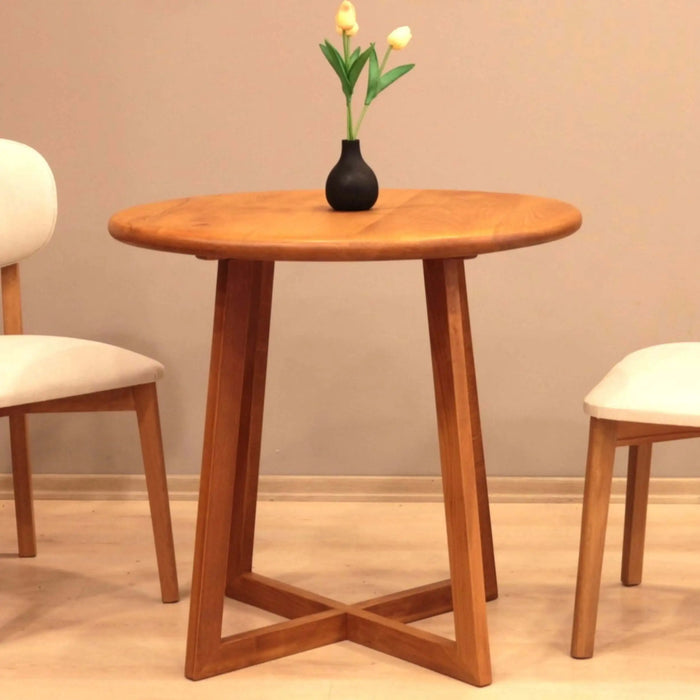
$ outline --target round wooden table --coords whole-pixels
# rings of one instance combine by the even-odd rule
[[[492,682],[485,600],[498,597],[463,260],[480,254],[545,243],[573,233],[582,225],[579,210],[561,201],[525,195],[433,190],[383,190],[375,207],[367,212],[336,212],[329,209],[321,191],[281,191],[192,197],[134,207],[115,214],[109,221],[109,233],[125,243],[157,250],[190,254],[219,261],[187,648],[186,676],[199,679],[347,639],[479,686]],[[360,261],[423,259],[447,528],[450,579],[370,600],[346,604],[284,583],[251,571],[274,261]],[[221,638],[224,595],[288,618],[287,622]],[[455,641],[411,627],[406,623],[454,611]]]

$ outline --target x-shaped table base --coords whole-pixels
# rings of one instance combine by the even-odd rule
[[[223,638],[205,676],[217,674],[219,663],[229,671],[345,640],[349,640],[470,683],[477,683],[460,658],[456,641],[418,629],[409,627],[408,623],[452,611],[451,583],[447,580],[349,605],[324,597],[255,573],[240,575],[226,591],[229,597],[290,619],[285,622]]]
[[[427,260],[423,263],[436,400],[450,570],[450,580],[351,605],[347,605],[253,573],[252,566],[262,419],[274,264],[268,261],[222,260],[219,264],[189,625],[186,668],[188,678],[199,679],[347,639],[479,686],[492,682],[485,605],[497,592],[463,263],[462,259]],[[291,619],[268,627],[221,638],[225,595]],[[407,623],[450,611],[454,611],[455,641],[407,626]]]

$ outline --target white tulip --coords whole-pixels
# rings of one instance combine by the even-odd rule
[[[392,31],[388,36],[387,40],[392,49],[399,50],[405,48],[412,38],[412,34],[410,28],[407,26],[401,26]]]

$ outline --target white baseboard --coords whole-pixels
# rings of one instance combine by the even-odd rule
[[[343,501],[428,502],[442,500],[441,481],[439,477],[419,476],[287,476],[262,475],[260,481],[259,497],[263,500],[308,501]],[[141,475],[64,475],[36,474],[33,481],[35,499],[86,500],[137,500],[146,498],[145,481]],[[494,503],[576,503],[582,501],[583,479],[576,477],[496,477],[489,477],[490,500]],[[650,503],[700,503],[700,478],[664,478],[651,480]],[[199,478],[193,475],[173,475],[168,479],[171,500],[196,500],[198,496]],[[11,475],[2,474],[0,478],[0,499],[12,499]],[[613,482],[612,502],[623,502],[625,488],[624,479],[616,478]]]

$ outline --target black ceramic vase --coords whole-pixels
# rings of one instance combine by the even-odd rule
[[[358,211],[371,209],[378,197],[378,181],[373,171],[362,158],[359,140],[343,140],[341,155],[339,160],[328,175],[325,189],[327,201],[333,209],[340,211]]]

